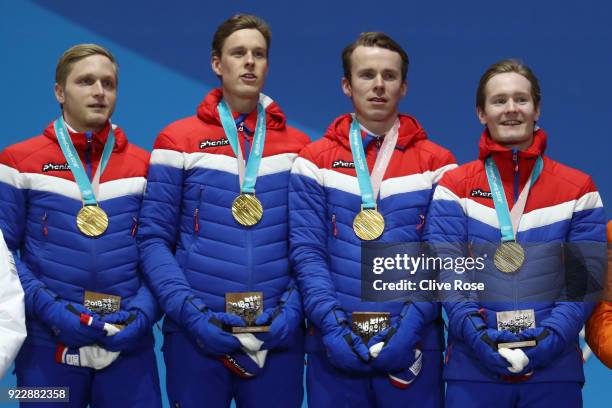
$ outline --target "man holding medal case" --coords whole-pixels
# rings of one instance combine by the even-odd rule
[[[307,376],[308,402],[311,407],[349,406],[362,407],[389,407],[416,404],[427,407],[442,407],[443,386],[441,375],[443,340],[439,305],[432,302],[366,302],[361,300],[361,243],[366,242],[420,242],[425,218],[435,184],[446,170],[457,167],[451,153],[428,140],[425,132],[413,117],[398,113],[399,102],[407,91],[408,55],[394,40],[379,31],[362,34],[343,51],[342,90],[351,100],[356,113],[341,116],[332,123],[323,138],[311,144],[301,152],[292,169],[289,198],[291,229],[291,258],[294,263],[308,321],[307,340],[308,361]],[[361,333],[364,328],[383,328],[379,333]]]
[[[582,406],[583,363],[577,336],[593,308],[593,303],[571,301],[582,300],[589,292],[575,293],[576,281],[594,278],[600,283],[605,266],[605,219],[602,203],[592,179],[587,175],[544,156],[547,134],[535,125],[540,115],[541,92],[537,78],[527,66],[517,60],[503,60],[491,66],[481,77],[477,92],[476,107],[479,120],[486,127],[480,139],[478,159],[445,174],[435,191],[426,228],[426,238],[440,257],[477,256],[487,258],[485,270],[474,272],[472,279],[485,283],[487,293],[448,296],[444,305],[449,319],[449,329],[445,378],[447,382],[446,407]],[[567,260],[573,249],[579,247],[582,252],[577,275],[568,280],[570,271],[577,268]],[[441,278],[454,279],[460,276],[451,270],[442,270]]]
[[[261,406],[300,407],[303,399],[303,319],[300,294],[296,289],[288,257],[288,222],[287,193],[290,169],[298,153],[310,141],[306,135],[286,125],[286,118],[277,103],[261,92],[267,75],[271,35],[268,25],[256,16],[236,15],[220,25],[213,36],[211,65],[222,86],[210,92],[198,107],[196,115],[174,122],[161,131],[155,142],[149,170],[147,190],[141,213],[139,236],[143,267],[152,288],[165,312],[163,349],[167,372],[167,388],[170,405],[185,407],[228,407],[234,398],[238,407]],[[254,321],[244,321],[259,314]]]
[[[95,44],[80,44],[66,51],[59,60],[56,71],[55,95],[62,108],[62,114],[44,130],[43,134],[8,147],[0,155],[0,228],[13,255],[25,295],[27,338],[15,362],[18,387],[70,387],[70,406],[161,406],[161,402],[151,327],[160,317],[157,303],[140,277],[138,265],[139,259],[135,233],[148,163],[148,153],[129,143],[123,131],[109,121],[115,106],[118,78],[116,59],[105,49]],[[106,314],[87,309],[83,304],[91,302],[89,296],[95,297],[102,304],[112,305]]]

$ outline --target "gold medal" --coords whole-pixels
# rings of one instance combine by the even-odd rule
[[[105,232],[108,226],[109,222],[107,214],[97,205],[86,205],[77,213],[76,221],[78,229],[85,235],[91,237],[99,237]]]
[[[504,242],[497,248],[494,257],[494,263],[498,270],[505,273],[513,273],[519,270],[525,261],[525,251],[519,243],[512,241]]]
[[[258,223],[263,218],[263,208],[261,203],[254,194],[248,194],[242,193],[232,202],[232,214],[235,220],[241,225],[249,227]]]
[[[375,209],[363,209],[355,216],[353,223],[353,229],[355,233],[361,240],[368,241],[378,239],[382,234],[385,227],[385,222],[383,216]]]

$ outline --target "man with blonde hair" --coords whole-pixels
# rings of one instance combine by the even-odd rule
[[[0,155],[0,228],[12,253],[24,291],[28,336],[15,362],[18,387],[69,387],[69,406],[160,407],[161,402],[151,327],[159,317],[159,307],[139,275],[139,257],[135,237],[141,200],[145,185],[149,153],[129,143],[123,131],[109,120],[115,108],[118,78],[116,61],[109,51],[96,44],[81,44],[68,49],[59,60],[56,70],[55,96],[62,109],[61,115],[39,135],[8,147]]]

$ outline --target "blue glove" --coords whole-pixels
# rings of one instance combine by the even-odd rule
[[[41,321],[50,328],[57,339],[59,343],[72,347],[79,347],[89,345],[96,343],[101,339],[106,336],[106,332],[98,325],[91,326],[81,320],[81,315],[91,316],[97,321],[97,316],[80,304],[68,302],[60,298],[46,287],[41,287],[35,292],[34,307],[34,311]]]
[[[527,329],[520,333],[519,336],[522,340],[531,340],[535,339],[537,342],[536,346],[523,349],[530,361],[523,371],[528,372],[536,368],[542,368],[547,366],[560,356],[567,346],[563,338],[551,328],[544,326]]]
[[[414,350],[417,344],[420,340],[420,334],[424,324],[424,317],[422,313],[414,303],[410,302],[403,307],[398,320],[388,328],[373,336],[368,343],[368,347],[384,341],[384,345],[379,355],[374,359],[372,364],[375,369],[384,373],[397,372],[407,369],[413,365],[416,359]]]
[[[470,313],[465,317],[462,330],[464,338],[484,367],[494,373],[504,376],[517,376],[524,373],[513,373],[508,370],[510,363],[498,353],[497,343],[520,341],[519,337],[508,331],[501,331],[489,329],[479,313]]]
[[[369,350],[359,337],[351,329],[345,313],[342,309],[337,308],[331,310],[324,318],[322,322],[321,330],[323,334],[322,339],[331,363],[336,367],[345,371],[365,373],[371,372],[372,367],[369,365],[370,357]]]
[[[215,356],[219,356],[231,353],[241,348],[241,344],[232,334],[225,330],[225,328],[244,326],[245,324],[244,320],[235,314],[213,312],[207,308],[201,299],[194,297],[190,297],[185,300],[181,313],[181,322],[189,334],[203,350],[206,353]]]
[[[98,342],[105,349],[109,351],[128,352],[135,350],[142,344],[143,337],[147,335],[151,329],[151,325],[148,318],[143,312],[138,309],[134,309],[130,312],[126,311],[119,311],[102,317],[102,320],[107,323],[126,325],[116,335],[105,337]]]
[[[290,287],[282,296],[277,307],[268,309],[261,314],[255,321],[255,325],[269,325],[269,331],[265,333],[258,333],[254,335],[263,342],[262,349],[285,349],[289,347],[292,336],[302,320],[301,305],[301,299],[299,293],[295,287]]]

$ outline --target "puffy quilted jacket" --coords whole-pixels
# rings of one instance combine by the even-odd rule
[[[587,270],[593,277],[601,275],[605,257],[604,212],[599,194],[589,176],[552,160],[544,155],[547,137],[542,129],[535,131],[533,145],[523,151],[511,150],[495,143],[485,130],[481,138],[479,158],[445,174],[436,189],[430,210],[425,236],[438,250],[438,256],[466,256],[468,247],[471,256],[484,258],[484,269],[474,271],[471,280],[484,283],[486,290],[477,297],[459,300],[450,294],[444,306],[449,318],[449,332],[445,376],[446,380],[503,381],[500,377],[486,370],[464,341],[460,329],[467,314],[482,310],[489,328],[497,328],[496,312],[527,309],[535,310],[536,326],[546,325],[555,329],[567,343],[565,351],[549,366],[535,371],[528,381],[584,381],[581,352],[578,346],[578,334],[592,310],[592,303],[569,302],[574,282],[563,284],[568,272],[563,256],[573,246],[584,245],[583,269],[578,276],[584,277]],[[509,208],[513,206],[533,169],[536,158],[543,155],[543,171],[531,189],[518,230],[517,239],[526,249],[526,261],[518,272],[509,274],[500,273],[493,264],[494,253],[501,240],[499,225],[484,167],[485,159],[491,155],[499,170]],[[442,271],[443,276],[452,276],[454,271]],[[464,244],[463,249],[447,244]]]
[[[264,209],[262,221],[251,227],[243,227],[232,218],[231,205],[240,192],[237,161],[222,127],[217,109],[223,93],[219,88],[207,95],[197,110],[197,115],[182,119],[169,125],[157,136],[151,158],[147,188],[142,210],[139,232],[144,268],[154,291],[167,315],[164,331],[179,330],[180,315],[185,299],[192,296],[199,296],[211,310],[219,312],[225,311],[225,292],[263,291],[265,308],[276,306],[280,298],[292,281],[292,273],[288,259],[288,222],[287,191],[290,169],[298,153],[310,140],[305,134],[286,125],[285,116],[276,103],[262,94],[260,100],[266,111],[266,137],[262,160],[255,186],[256,194]],[[243,150],[243,157],[247,158],[252,140],[251,131],[255,129],[257,114],[256,110],[241,121],[238,133],[239,144]]]
[[[51,332],[38,318],[34,312],[34,295],[40,287],[45,286],[62,298],[75,303],[83,303],[85,290],[121,296],[121,309],[139,308],[154,323],[159,317],[159,307],[141,278],[139,271],[139,254],[135,236],[140,206],[145,187],[149,153],[131,144],[119,127],[115,128],[115,145],[106,169],[100,179],[98,202],[109,218],[109,227],[103,235],[94,239],[84,236],[76,227],[76,215],[82,207],[80,191],[61,151],[52,124],[40,135],[8,147],[0,155],[0,225],[8,246],[14,253],[19,249],[19,256],[15,256],[18,272],[25,294],[28,336],[26,341],[56,345]],[[107,123],[106,128],[88,138],[84,133],[68,132],[90,178],[96,171],[110,127]]]
[[[349,142],[350,114],[335,119],[323,138],[311,144],[301,152],[292,170],[290,187],[291,259],[295,267],[307,317],[311,323],[308,348],[313,351],[323,347],[318,330],[325,315],[338,306],[346,311],[390,312],[392,319],[398,316],[403,306],[402,302],[366,302],[361,300],[361,241],[355,234],[352,227],[354,218],[361,209],[361,198]],[[420,242],[423,228],[434,186],[446,170],[457,167],[451,153],[428,140],[424,131],[415,119],[406,115],[400,115],[400,125],[396,147],[383,179],[377,201],[377,209],[384,217],[386,226],[383,235],[375,242]],[[438,308],[437,312],[426,318],[428,326],[424,330],[422,345],[424,349],[437,350],[444,349]],[[374,167],[379,147],[374,141],[364,146],[369,172]]]

